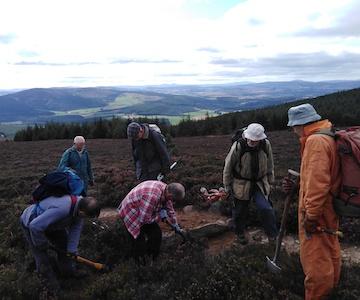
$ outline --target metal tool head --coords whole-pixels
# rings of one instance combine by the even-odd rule
[[[267,262],[265,263],[267,263],[267,267],[270,272],[277,274],[281,272],[281,267],[280,267],[271,259],[267,256],[266,258]]]
[[[299,177],[300,175],[300,173],[294,170],[290,169],[288,169],[288,174],[289,174],[295,177]]]

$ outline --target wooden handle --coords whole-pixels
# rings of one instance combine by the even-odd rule
[[[104,265],[100,263],[97,263],[87,259],[80,256],[76,256],[76,261],[78,261],[78,262],[86,264],[93,267],[98,270],[100,270],[104,269]]]

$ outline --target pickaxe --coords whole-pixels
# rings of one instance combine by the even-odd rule
[[[160,172],[157,177],[158,182],[159,181],[162,181],[164,177],[164,176],[165,175]],[[176,166],[179,161],[175,161],[170,167],[170,171],[171,170]]]
[[[69,253],[65,251],[61,250],[56,247],[52,245],[48,246],[53,250],[59,253],[65,254],[68,257],[76,261],[77,262],[87,265],[94,268],[99,271],[103,271],[106,272],[110,270],[110,267],[107,265],[92,261],[88,259],[75,254]]]
[[[291,190],[287,195],[285,199],[284,209],[283,211],[279,233],[277,237],[276,244],[275,254],[272,260],[267,256],[266,258],[267,262],[267,266],[270,271],[274,273],[278,273],[281,271],[281,267],[278,264],[282,241],[284,235],[286,222],[291,201],[293,197],[297,190],[299,182],[299,178],[300,174],[297,172],[293,170],[289,169],[288,172],[288,176],[291,177],[295,178],[294,183]]]

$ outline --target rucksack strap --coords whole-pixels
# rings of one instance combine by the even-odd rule
[[[71,199],[71,207],[69,213],[70,216],[73,216],[74,211],[77,201],[77,196],[73,195],[70,195]]]
[[[335,139],[336,137],[335,129],[333,128],[325,128],[321,129],[314,133],[315,134],[320,134],[329,136]]]

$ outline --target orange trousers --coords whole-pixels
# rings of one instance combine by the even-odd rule
[[[337,236],[332,235],[325,233],[316,233],[306,236],[303,228],[301,228],[299,233],[300,243],[300,258],[303,269],[305,275],[305,279],[304,283],[305,287],[305,300],[318,300],[326,299],[331,292],[333,288],[337,286],[340,277],[341,261],[340,245]]]

